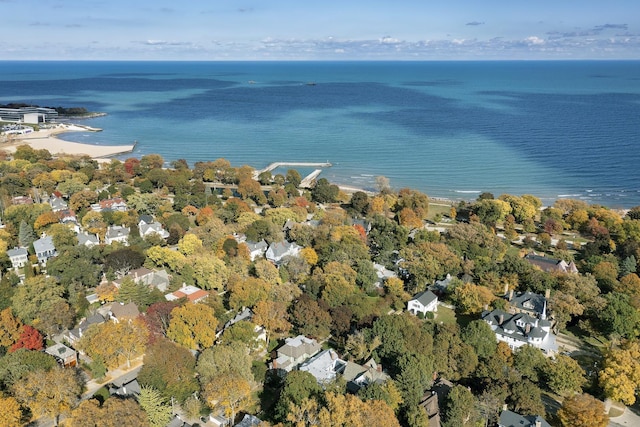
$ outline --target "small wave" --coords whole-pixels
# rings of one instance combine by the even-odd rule
[[[475,190],[452,190],[456,193],[471,194],[477,194],[481,193],[481,191]]]
[[[573,197],[578,197],[583,195],[579,193],[577,194],[560,194],[556,196],[562,198]]]

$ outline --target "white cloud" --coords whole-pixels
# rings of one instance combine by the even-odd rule
[[[536,36],[530,36],[525,39],[527,43],[528,43],[531,45],[541,45],[545,44],[545,40],[540,38]]]

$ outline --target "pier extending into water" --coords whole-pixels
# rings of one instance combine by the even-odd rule
[[[260,174],[268,171],[272,171],[280,167],[295,167],[293,166],[302,167],[306,167],[323,168],[332,166],[332,164],[328,162],[323,163],[305,162],[273,162],[266,167],[262,169],[254,171],[253,178],[257,180]]]

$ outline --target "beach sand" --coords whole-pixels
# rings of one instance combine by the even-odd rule
[[[4,142],[0,143],[0,150],[7,151],[13,153],[19,145],[28,145],[35,149],[47,149],[52,155],[86,155],[97,159],[111,157],[120,154],[128,153],[133,151],[135,145],[120,145],[112,146],[85,144],[65,141],[57,138],[56,135],[67,132],[80,131],[100,131],[97,129],[68,124],[63,124],[50,129],[45,129],[33,132],[27,134],[14,136],[9,142]]]

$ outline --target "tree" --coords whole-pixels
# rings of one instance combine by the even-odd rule
[[[517,382],[511,386],[511,392],[509,396],[509,401],[514,411],[523,415],[537,415],[544,416],[545,410],[542,400],[542,390],[527,379]]]
[[[598,320],[601,326],[602,330],[609,334],[617,334],[622,337],[633,338],[637,336],[639,332],[638,329],[640,325],[640,314],[636,308],[631,305],[629,296],[625,294],[621,294],[613,291],[605,296],[607,303],[606,307],[598,313]]]
[[[559,409],[557,414],[561,424],[564,427],[606,427],[609,423],[609,418],[605,411],[604,404],[599,400],[588,394],[577,394],[565,399],[561,408]]]
[[[229,300],[229,306],[236,311],[243,307],[253,307],[260,301],[266,300],[270,293],[272,286],[271,284],[260,278],[250,277],[245,278],[235,277],[234,280],[229,280],[228,291],[230,293]]]
[[[326,178],[320,178],[311,192],[312,197],[314,201],[321,203],[330,203],[335,202],[339,193],[339,187],[330,183]]]
[[[325,398],[326,402],[326,406],[319,411],[318,418],[318,426],[323,427],[345,426],[356,427],[363,427],[367,426],[376,427],[401,427],[392,409],[383,401],[379,400],[368,400],[364,402],[353,395],[347,395],[332,393],[326,393]]]
[[[142,266],[146,258],[142,251],[128,247],[116,249],[104,257],[104,267],[106,271],[110,270],[114,272],[117,276],[119,278],[123,277],[129,273],[129,271],[134,270]]]
[[[0,425],[7,427],[19,427],[23,424],[21,423],[22,413],[18,401],[14,397],[8,396],[10,397],[0,397]]]
[[[164,427],[171,421],[172,415],[172,411],[171,406],[167,405],[165,400],[160,393],[160,392],[152,387],[142,386],[138,399],[140,407],[146,412],[150,427]]]
[[[146,314],[143,319],[149,333],[150,342],[165,337],[168,329],[171,317],[171,311],[180,304],[174,301],[166,301],[164,302],[157,302],[148,307]]]
[[[13,352],[19,349],[23,348],[29,350],[42,350],[43,348],[44,339],[38,330],[29,325],[25,325],[22,327],[22,331],[17,341],[10,347],[9,352]]]
[[[228,373],[239,376],[250,382],[254,380],[251,370],[252,362],[247,346],[240,344],[232,345],[216,345],[203,351],[198,360],[196,367],[200,380],[203,385],[212,380],[215,376]]]
[[[173,340],[178,344],[188,349],[201,350],[212,346],[216,339],[215,334],[218,321],[214,314],[213,309],[203,304],[185,304],[184,306],[176,307],[171,313],[171,318],[167,332],[167,337]]]
[[[34,320],[41,318],[41,314],[43,309],[58,301],[66,303],[63,297],[65,291],[63,287],[56,282],[55,278],[40,276],[25,279],[24,285],[18,287],[13,297],[12,303],[13,311],[19,318],[28,323],[34,324]]]
[[[18,242],[21,247],[27,247],[35,241],[35,235],[32,227],[25,221],[23,219],[20,223],[20,226],[18,236]]]
[[[514,367],[523,377],[527,378],[536,384],[541,377],[541,375],[545,370],[548,361],[542,352],[537,348],[530,345],[526,345],[519,348],[514,355]]]
[[[292,323],[296,326],[297,331],[302,334],[312,337],[321,338],[327,337],[330,332],[331,317],[328,311],[321,309],[317,302],[312,299],[307,295],[303,295],[297,302],[293,304],[293,310],[291,316]]]
[[[464,426],[473,426],[478,420],[478,415],[475,408],[475,399],[472,393],[466,388],[460,385],[455,385],[450,391],[447,397],[444,414],[445,421],[443,422],[443,426],[447,427]]]
[[[12,314],[11,308],[6,308],[0,312],[0,346],[8,347],[14,344],[20,338],[22,331],[22,322]]]
[[[560,395],[565,396],[571,394],[582,392],[582,387],[586,382],[584,375],[584,371],[580,366],[577,361],[568,356],[559,354],[553,362],[549,363],[546,370],[547,384],[551,391]]]
[[[281,421],[285,421],[290,411],[292,405],[300,406],[305,399],[315,399],[322,395],[323,390],[313,375],[305,371],[291,371],[285,378],[284,384],[274,410],[275,419]]]
[[[269,348],[269,342],[273,333],[287,333],[292,326],[288,319],[287,305],[280,301],[273,301],[265,300],[257,303],[253,310],[254,314],[253,319],[255,323],[264,327],[266,331],[266,347]]]
[[[484,358],[492,356],[495,352],[497,347],[497,343],[495,335],[488,323],[482,320],[475,320],[470,322],[467,326],[462,329],[461,334],[461,338],[463,342],[470,345],[475,349],[476,353],[479,358]]]
[[[85,332],[77,345],[79,349],[83,350],[91,357],[101,357],[108,367],[114,368],[126,363],[129,368],[131,365],[131,360],[144,353],[147,340],[147,332],[143,323],[139,320],[135,320],[131,322],[119,322],[121,323],[107,322],[102,324],[90,326]]]
[[[491,290],[484,286],[475,285],[472,283],[466,283],[455,288],[452,298],[462,313],[471,314],[479,313],[496,298],[491,291]]]
[[[72,412],[71,417],[65,420],[65,425],[71,427],[79,425],[90,427],[148,427],[149,425],[146,413],[142,409],[134,399],[122,399],[116,397],[108,399],[100,408],[99,402],[95,399],[86,400],[81,402],[79,406]]]
[[[138,375],[138,379],[142,385],[152,387],[160,392],[166,400],[175,397],[179,402],[183,402],[199,388],[195,377],[195,369],[196,361],[190,351],[166,339],[161,339],[148,347],[145,353],[143,366]]]
[[[14,396],[27,407],[29,407],[35,417],[42,417],[53,418],[54,425],[58,426],[58,419],[59,415],[69,413],[76,404],[82,391],[82,384],[81,380],[75,371],[70,369],[57,368],[44,372],[31,372],[21,381],[15,384],[13,388]]]
[[[640,387],[640,343],[636,341],[629,341],[622,346],[622,348],[610,350],[603,360],[603,368],[599,374],[599,382],[604,391],[605,396],[628,405],[634,404],[636,400],[636,394]]]
[[[7,354],[0,359],[0,382],[7,388],[12,385],[22,381],[22,379],[32,372],[44,372],[57,367],[58,365],[55,358],[43,352],[21,349]]]
[[[218,375],[210,380],[204,387],[203,395],[210,407],[214,408],[219,405],[223,407],[226,415],[232,424],[235,422],[236,413],[244,408],[249,403],[251,394],[251,387],[249,382],[244,378],[236,373],[231,372]]]
[[[424,290],[425,285],[432,282],[438,278],[442,278],[449,274],[456,275],[460,270],[461,265],[459,256],[452,252],[447,245],[441,243],[421,242],[417,244],[411,244],[400,251],[400,257],[404,260],[399,265],[409,273],[412,288],[407,290],[411,292]]]

